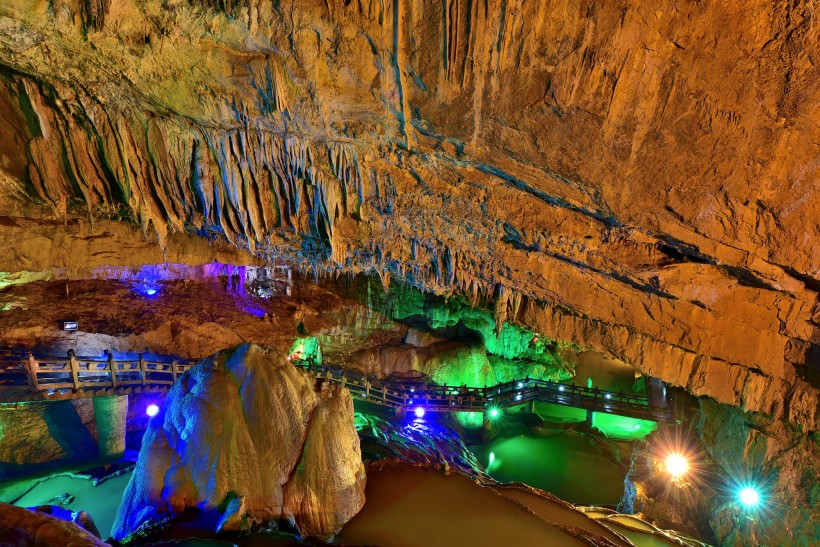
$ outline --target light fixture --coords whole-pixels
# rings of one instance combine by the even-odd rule
[[[147,406],[146,410],[146,414],[150,417],[152,417],[156,415],[159,411],[159,407],[155,404],[151,404]]]
[[[423,418],[425,414],[425,409],[422,407],[416,407],[415,411],[414,412],[416,417],[419,418]]]
[[[665,461],[665,467],[667,472],[674,478],[679,478],[686,474],[689,469],[689,463],[685,457],[678,453],[668,455]]]
[[[745,487],[739,491],[739,498],[743,505],[750,508],[756,506],[760,501],[760,496],[758,492],[754,488],[750,487]]]

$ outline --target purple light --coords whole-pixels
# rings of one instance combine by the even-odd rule
[[[238,300],[237,305],[241,311],[253,316],[261,318],[267,313],[266,310],[252,302],[247,301],[243,302]]]
[[[159,411],[159,407],[155,404],[151,404],[147,406],[146,410],[146,414],[150,417],[152,417],[156,415]]]
[[[425,414],[425,411],[423,407],[417,407],[414,412],[416,417],[419,418],[423,418]]]

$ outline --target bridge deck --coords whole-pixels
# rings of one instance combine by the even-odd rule
[[[328,381],[345,386],[354,398],[394,409],[422,407],[428,412],[482,412],[487,409],[512,407],[532,401],[543,402],[661,422],[672,422],[674,418],[668,400],[665,406],[652,405],[647,397],[526,378],[489,387],[465,387],[443,386],[426,382],[405,382],[371,379],[361,374],[326,365],[319,365],[306,361],[295,361],[295,365],[304,369],[321,381]],[[147,360],[141,356],[137,359],[127,359],[76,357],[71,351],[66,359],[37,359],[33,357],[0,357],[0,402],[14,402],[32,400],[52,400],[125,394],[160,393],[168,390],[178,377],[195,364],[188,362]]]

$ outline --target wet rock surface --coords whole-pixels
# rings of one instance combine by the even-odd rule
[[[0,502],[0,544],[11,546],[50,547],[108,547],[108,544],[102,541],[94,535],[73,522],[39,511],[33,511]]]
[[[147,522],[192,508],[211,515],[213,530],[236,530],[278,520],[289,520],[305,536],[331,536],[364,504],[364,469],[353,419],[352,400],[347,390],[326,384],[317,387],[314,379],[288,362],[284,354],[267,347],[247,344],[211,356],[180,378],[146,432],[137,466],[123,497],[112,534],[120,540]]]

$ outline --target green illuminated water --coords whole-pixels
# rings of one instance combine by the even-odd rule
[[[53,499],[60,494],[67,493],[76,498],[64,507],[73,511],[83,510],[90,514],[103,537],[107,537],[110,533],[123,492],[131,476],[131,471],[108,480],[95,487],[89,479],[66,476],[53,476],[40,483],[13,503],[22,507],[32,507],[41,505],[54,504]]]
[[[550,492],[564,500],[579,504],[593,504],[616,505],[623,494],[626,469],[614,462],[602,448],[600,443],[590,436],[571,431],[557,431],[545,438],[521,436],[509,438],[498,438],[486,444],[469,446],[492,477],[503,482],[522,482]],[[493,463],[488,466],[492,454]]]

